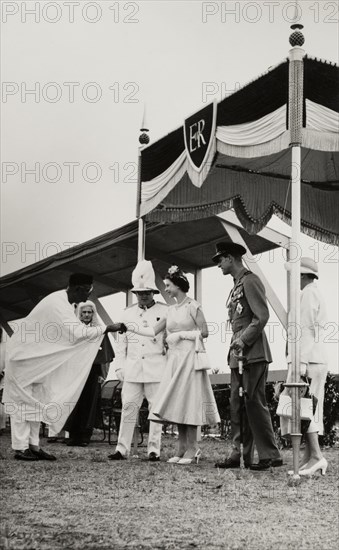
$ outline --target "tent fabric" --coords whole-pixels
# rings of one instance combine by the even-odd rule
[[[42,298],[54,291],[66,288],[71,272],[91,273],[94,279],[94,291],[92,296],[99,298],[122,291],[127,291],[132,287],[131,278],[138,260],[138,224],[136,220],[126,225],[23,268],[0,278],[0,301],[1,305],[0,320],[6,322],[27,316],[32,309]],[[146,242],[145,257],[151,261],[156,272],[163,276],[171,265],[180,265],[184,271],[194,273],[196,269],[214,266],[212,258],[215,253],[215,244],[221,240],[226,241],[231,240],[225,229],[223,219],[213,216],[206,219],[174,224],[165,224],[146,222]],[[247,246],[253,255],[277,248],[278,244],[259,235],[250,235],[236,225]]]
[[[214,156],[210,156],[204,170],[197,176],[192,167],[185,146],[182,127],[141,151],[141,196],[140,215],[151,221],[165,223],[192,220],[210,216],[232,208],[248,232],[259,232],[275,212],[289,224],[291,217],[291,138],[288,126],[288,74],[289,62],[285,61],[218,104]],[[313,237],[332,244],[339,244],[339,227],[338,218],[335,214],[339,208],[339,97],[337,93],[339,81],[339,67],[304,57],[304,102],[303,125],[301,134],[302,150],[302,230]]]

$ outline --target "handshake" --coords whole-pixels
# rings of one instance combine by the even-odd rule
[[[125,333],[127,330],[127,328],[125,324],[123,323],[115,323],[111,325],[107,325],[105,332],[105,334],[111,332],[118,332],[121,334]]]

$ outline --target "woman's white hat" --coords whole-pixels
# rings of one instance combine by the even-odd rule
[[[132,274],[132,281],[133,287],[131,291],[134,292],[151,291],[154,293],[159,293],[155,283],[155,275],[151,261],[144,260],[140,260],[137,265]]]
[[[303,274],[310,274],[314,275],[317,280],[318,278],[318,268],[317,264],[312,258],[306,257],[302,257],[301,260],[300,269],[300,273]]]

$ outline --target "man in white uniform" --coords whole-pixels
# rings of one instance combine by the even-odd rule
[[[12,445],[16,459],[29,461],[36,460],[55,460],[55,457],[40,449],[39,440],[40,421],[45,422],[56,434],[60,431],[76,403],[80,395],[105,332],[113,332],[124,329],[120,323],[108,326],[88,327],[77,318],[74,312],[74,305],[87,299],[92,290],[92,276],[80,273],[74,273],[70,276],[68,289],[55,292],[42,299],[26,318],[22,320],[15,332],[7,343],[6,373],[3,400],[6,412],[11,416],[11,425]]]
[[[164,346],[164,330],[154,338],[140,336],[130,332],[121,337],[116,351],[115,368],[118,379],[123,380],[122,397],[122,413],[116,452],[108,456],[112,460],[124,460],[129,454],[138,413],[143,400],[146,396],[150,410],[162,376],[166,361],[166,350]],[[137,296],[138,303],[125,309],[122,319],[125,325],[136,325],[146,327],[153,327],[159,320],[167,315],[167,304],[154,302],[154,294],[159,292],[155,284],[155,277],[151,261],[141,260],[132,274],[133,293]],[[159,461],[161,441],[162,425],[154,422],[150,422],[147,452],[150,461]]]

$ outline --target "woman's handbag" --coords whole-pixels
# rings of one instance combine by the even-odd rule
[[[292,418],[292,400],[290,396],[281,394],[279,398],[278,406],[276,412],[277,416],[283,416],[287,418]],[[304,398],[300,398],[300,418],[303,420],[313,420],[313,408],[314,406],[313,397],[308,398],[302,397]]]
[[[305,396],[300,398],[300,416],[301,420],[305,420],[309,421],[313,419],[318,401],[316,397],[309,392],[309,385],[306,389]],[[290,395],[284,394],[279,395],[279,400],[276,412],[277,416],[282,416],[291,419],[292,417],[292,400]]]
[[[207,352],[201,339],[200,338],[200,334],[198,334],[196,340],[195,350],[194,365],[194,369],[197,371],[209,370],[211,368]]]

